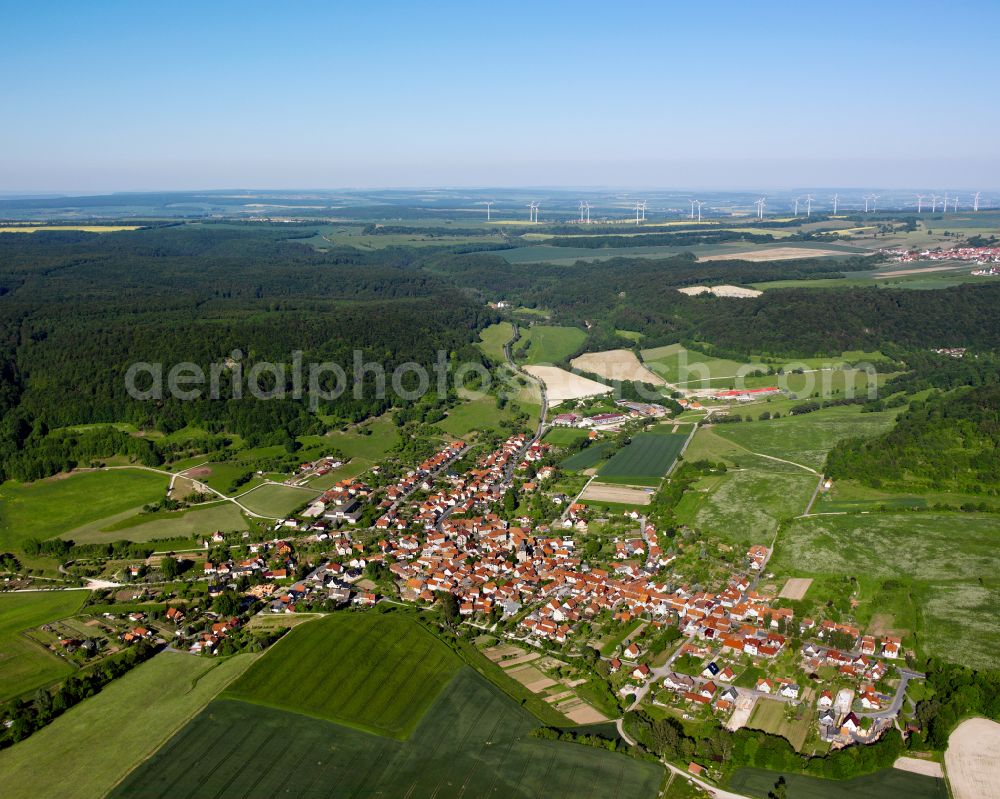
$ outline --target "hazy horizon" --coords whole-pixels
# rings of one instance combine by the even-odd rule
[[[845,3],[832,7],[780,2],[754,8],[723,2],[716,13],[639,1],[613,13],[599,3],[508,4],[500,11],[451,2],[429,8],[386,2],[345,9],[307,1],[288,9],[259,2],[163,7],[110,2],[84,8],[16,6],[7,10],[0,52],[8,123],[0,132],[0,191],[24,194],[191,190],[195,187],[253,186],[260,190],[315,186],[369,188],[581,186],[677,187],[763,190],[791,186],[982,189],[1000,185],[1000,106],[994,102],[996,66],[992,37],[1000,20],[1000,6],[980,0],[949,4],[947,15],[928,3]]]

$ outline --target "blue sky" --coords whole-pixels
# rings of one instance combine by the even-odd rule
[[[0,2],[0,73],[3,83],[0,123],[0,191],[90,191],[235,187],[306,188],[442,185],[531,185],[777,188],[789,185],[1000,188],[1000,63],[994,40],[1000,19],[998,2],[673,2],[409,3],[271,2]]]

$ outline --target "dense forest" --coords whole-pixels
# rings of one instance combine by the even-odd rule
[[[192,226],[154,229],[106,235],[55,232],[23,236],[0,236],[0,362],[1,383],[0,463],[6,473],[32,477],[79,457],[121,453],[147,461],[158,456],[138,442],[101,453],[100,448],[116,444],[112,436],[86,437],[48,432],[65,426],[101,422],[127,422],[168,432],[190,425],[242,435],[252,445],[282,443],[292,437],[323,430],[304,399],[233,399],[237,371],[229,367],[220,374],[220,399],[136,401],[126,393],[125,373],[131,363],[195,363],[206,371],[238,351],[245,371],[260,360],[289,365],[295,351],[301,351],[303,362],[335,362],[353,377],[354,351],[359,349],[363,361],[380,363],[388,372],[407,361],[431,367],[439,350],[458,362],[481,359],[476,332],[495,318],[487,308],[414,263],[411,250],[397,249],[364,253],[349,249],[320,254],[293,240],[312,231]],[[348,391],[316,409],[347,422],[387,411],[394,398],[376,396],[373,373],[367,373],[361,398]],[[273,379],[265,373],[263,383],[273,389]]]
[[[922,291],[848,287],[833,289],[794,288],[770,290],[753,299],[721,298],[709,295],[690,297],[672,289],[692,285],[835,277],[846,271],[872,268],[869,258],[834,260],[820,258],[761,263],[734,261],[697,262],[689,253],[665,259],[617,258],[598,263],[580,262],[571,267],[545,264],[509,264],[497,255],[442,255],[429,261],[429,269],[487,299],[506,299],[514,303],[551,310],[558,322],[589,328],[593,347],[616,341],[615,328],[643,332],[646,347],[679,341],[704,341],[726,352],[794,357],[835,356],[847,350],[876,350],[888,346],[907,351],[943,347],[970,347],[994,351],[1000,344],[1000,317],[995,310],[1000,302],[1000,284],[966,285],[940,290]]]
[[[285,398],[262,402],[234,397],[240,370],[262,361],[288,364],[297,350],[305,362],[335,362],[353,377],[354,351],[388,371],[410,361],[430,368],[440,350],[454,363],[484,361],[476,342],[479,330],[500,318],[485,303],[500,299],[549,311],[555,321],[587,329],[586,349],[622,347],[616,328],[642,332],[647,346],[683,341],[717,353],[789,357],[839,354],[846,350],[882,350],[893,357],[950,345],[994,351],[1000,342],[999,285],[966,285],[938,291],[898,291],[855,288],[770,290],[752,300],[686,296],[675,289],[688,285],[822,278],[871,267],[870,258],[807,259],[767,263],[736,261],[699,262],[688,253],[662,259],[622,258],[571,265],[513,264],[488,252],[457,252],[454,246],[361,250],[343,246],[320,252],[303,241],[316,234],[313,225],[166,224],[104,235],[65,231],[0,236],[0,475],[35,476],[84,460],[120,453],[151,464],[166,453],[123,436],[63,430],[81,424],[124,422],[169,433],[191,425],[217,436],[238,435],[251,445],[278,445],[327,425],[362,420],[401,403],[374,393],[374,375],[366,373],[361,397],[349,391],[311,408],[305,399]],[[222,362],[219,399],[136,401],[125,390],[126,369],[137,361],[172,365],[191,361],[207,372]],[[945,373],[928,361],[911,379],[933,381]],[[293,387],[289,372],[277,378],[264,376],[268,387]],[[948,366],[957,382],[970,366]]]
[[[925,401],[913,401],[892,430],[874,438],[841,441],[829,454],[825,472],[835,479],[852,478],[874,487],[890,487],[913,491],[932,490],[968,493],[997,493],[1000,489],[1000,385],[993,384],[930,395]]]

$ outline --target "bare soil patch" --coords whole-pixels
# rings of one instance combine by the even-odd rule
[[[554,404],[569,399],[575,399],[607,393],[611,392],[611,387],[574,374],[561,368],[552,366],[531,365],[523,368],[526,372],[537,378],[545,384],[549,402]]]
[[[700,262],[736,259],[755,262],[838,255],[844,255],[844,252],[837,251],[796,247],[776,247],[698,257]]]
[[[507,669],[533,661],[539,658],[540,654],[536,652],[528,652],[501,662],[500,664],[502,668]]]
[[[665,385],[665,380],[651,371],[640,362],[633,351],[621,349],[600,352],[586,353],[572,360],[571,363],[575,368],[598,375],[606,379],[618,381],[637,381],[653,385]]]
[[[897,759],[893,768],[932,777],[940,778],[944,778],[944,772],[941,764],[935,761],[903,756]]]
[[[505,658],[524,651],[516,646],[507,644],[484,649],[482,653],[491,660],[495,662],[499,662]]]
[[[951,734],[945,756],[945,764],[953,795],[957,799],[1000,799],[1000,758],[996,757],[1000,749],[1000,724],[983,718],[974,718],[963,722]]]
[[[641,489],[623,485],[615,485],[592,482],[581,495],[581,499],[585,501],[589,499],[595,501],[639,505],[649,505],[653,493]]]
[[[701,286],[697,286],[678,288],[678,292],[691,296],[695,296],[706,293],[710,293],[718,297],[739,298],[751,298],[759,296],[764,292],[759,290],[729,285],[721,285],[713,287]]]
[[[608,718],[586,703],[581,703],[579,707],[567,709],[560,709],[560,711],[575,723],[583,725],[603,722],[608,721]]]
[[[790,578],[785,584],[779,594],[779,598],[784,598],[792,600],[799,600],[803,599],[813,580],[812,578]]]
[[[210,476],[213,473],[211,468],[207,466],[202,466],[198,467],[193,467],[179,473],[178,474],[188,478],[196,479]]]

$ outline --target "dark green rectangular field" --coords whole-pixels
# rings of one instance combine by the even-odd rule
[[[243,799],[362,797],[536,797],[541,796],[603,799],[622,797],[654,799],[664,774],[660,765],[576,744],[530,738],[529,733],[539,722],[502,692],[466,666],[448,684],[408,741],[380,737],[319,719],[239,701],[219,700],[208,706],[110,795],[116,799],[182,799],[186,797],[239,797]]]
[[[598,463],[609,453],[613,446],[613,442],[609,441],[602,441],[591,445],[567,458],[559,464],[562,469],[573,471],[579,471],[593,467]]]
[[[403,614],[363,613],[344,611],[295,627],[224,693],[226,697],[334,721],[378,734],[405,739],[462,663],[448,647]]]
[[[866,775],[847,780],[838,781],[797,774],[784,774],[788,796],[797,799],[948,799],[948,793],[944,780],[895,769],[885,769]],[[780,773],[754,768],[741,768],[736,771],[728,787],[734,791],[757,797],[766,797],[774,788]]]
[[[605,482],[628,483],[639,485],[656,485],[674,463],[681,451],[688,436],[682,433],[639,433],[633,437],[630,444],[619,449],[599,471],[600,479]]]

